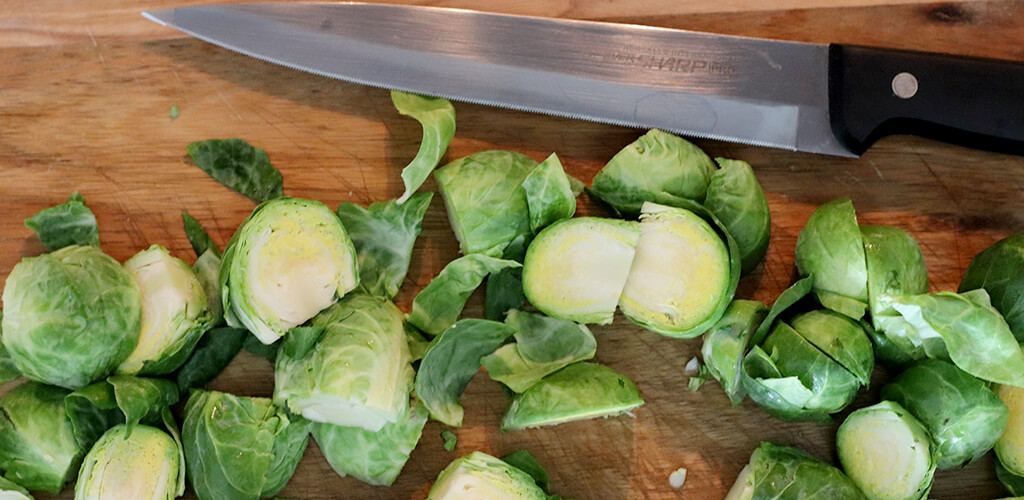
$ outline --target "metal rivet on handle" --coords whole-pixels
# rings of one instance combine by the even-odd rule
[[[918,82],[916,78],[913,74],[906,72],[901,72],[894,77],[892,81],[892,90],[896,96],[905,99],[911,98],[918,92]]]

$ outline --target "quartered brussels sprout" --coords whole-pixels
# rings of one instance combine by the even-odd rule
[[[981,288],[987,291],[991,299],[992,306],[1002,314],[1018,341],[1024,341],[1024,235],[1014,235],[997,242],[976,255],[965,272],[959,287],[960,293]]]
[[[7,279],[2,298],[5,308],[2,321],[3,341],[15,364],[24,375],[33,380],[73,389],[77,389],[109,374],[128,356],[136,345],[141,321],[141,293],[131,275],[116,261],[93,246],[68,246],[52,253],[24,259],[14,267]]]
[[[263,344],[270,344],[282,337],[287,330],[308,320],[356,287],[358,280],[356,253],[347,232],[337,216],[321,202],[285,197],[280,197],[260,204],[240,226],[225,250],[220,276],[220,285],[226,320],[230,326],[249,329]]]
[[[928,431],[912,414],[897,403],[884,401],[875,405],[857,410],[850,414],[837,430],[837,454],[845,472],[868,498],[874,500],[916,500],[926,498],[931,488],[936,464],[932,453]]]
[[[185,486],[180,444],[169,434],[154,427],[139,425],[131,428],[122,424],[109,429],[93,446],[84,459],[75,488],[75,500],[170,500],[182,495]]]
[[[735,240],[740,254],[743,274],[750,272],[761,262],[768,248],[771,223],[769,205],[762,189],[756,178],[750,165],[742,161],[717,158],[716,162],[721,167],[711,176],[703,206],[716,217]]]
[[[758,301],[742,300],[733,300],[720,319],[705,334],[701,352],[704,363],[712,377],[720,383],[733,405],[738,405],[746,396],[740,377],[740,366],[751,337],[767,315],[768,309],[764,304]]]
[[[799,234],[796,246],[795,262],[801,276],[814,275],[814,293],[825,307],[857,319],[863,316],[869,299],[864,243],[851,199],[841,198],[820,206],[811,216]]]
[[[213,317],[208,307],[207,295],[201,283],[190,267],[183,260],[173,257],[163,246],[153,245],[125,262],[124,266],[139,286],[142,296],[142,321],[137,343],[133,351],[117,368],[118,373],[135,374],[165,374],[175,370],[185,361],[200,338],[210,328]]]
[[[529,474],[499,459],[481,452],[474,452],[454,461],[440,473],[427,496],[427,500],[547,500],[548,496]]]
[[[916,241],[907,233],[901,229],[889,226],[860,226],[865,251],[869,305],[872,324],[876,330],[886,330],[886,319],[899,315],[889,304],[890,297],[926,293],[928,289],[928,278],[922,252]]]
[[[73,426],[65,411],[64,397],[70,392],[61,388],[30,382],[14,389],[0,400],[0,468],[6,478],[30,490],[40,490],[55,493],[61,490],[65,483],[74,478],[85,448],[76,440]]]
[[[529,302],[548,316],[584,323],[607,324],[611,322],[630,271],[641,230],[638,222],[586,217],[561,220],[542,230],[528,247],[523,266],[523,290]]]
[[[997,389],[997,394],[1009,410],[1009,418],[1002,434],[994,445],[994,450],[1001,464],[1010,472],[1019,476],[1024,476],[1024,388],[1005,385],[1000,385]]]
[[[570,321],[546,317],[542,315],[514,310],[507,315],[505,323],[515,328],[515,342],[503,345],[492,353],[483,357],[480,361],[490,377],[504,384],[514,392],[521,393],[533,386],[545,376],[573,363],[593,358],[596,352],[596,340],[590,330],[583,326]]]
[[[530,218],[530,227],[532,232],[536,233],[544,227],[559,220],[572,217],[576,209],[576,195],[573,191],[570,179],[565,173],[557,154],[552,153],[549,157],[539,164],[524,180],[522,184],[526,194]]]
[[[939,469],[963,466],[978,458],[992,448],[998,438],[1002,435],[1010,414],[1005,404],[983,382],[959,369],[949,362],[940,360],[922,360],[911,366],[890,383],[883,387],[881,393],[882,399],[897,402],[918,419],[927,429],[932,440],[932,454]]]
[[[815,499],[860,500],[865,498],[852,481],[838,469],[814,456],[801,450],[764,441],[753,453],[748,464],[741,471],[725,500],[800,499]]]

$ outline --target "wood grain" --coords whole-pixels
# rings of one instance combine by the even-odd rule
[[[121,261],[157,242],[179,257],[193,260],[178,214],[186,209],[209,229],[222,246],[254,204],[215,183],[188,161],[184,146],[197,139],[241,137],[266,150],[283,174],[286,194],[320,200],[333,207],[344,201],[366,203],[395,197],[403,191],[399,170],[415,155],[420,137],[419,124],[396,114],[385,92],[276,67],[199,42],[118,22],[143,3],[92,2],[95,12],[35,12],[25,4],[2,4],[4,26],[21,25],[16,36],[0,32],[0,225],[0,281],[20,259],[43,251],[22,220],[78,190],[99,218],[103,250]],[[374,488],[334,474],[313,444],[283,496],[296,498],[423,499],[436,474],[453,459],[476,449],[500,455],[526,447],[549,469],[556,492],[579,499],[720,499],[762,439],[795,445],[832,460],[835,425],[786,423],[773,420],[749,400],[734,409],[714,382],[695,393],[688,391],[682,366],[699,351],[699,340],[675,340],[657,336],[618,318],[613,325],[594,328],[599,344],[597,359],[635,380],[648,403],[628,417],[573,423],[552,428],[501,434],[497,424],[508,402],[497,384],[478,374],[463,396],[466,415],[455,453],[442,450],[439,424],[430,422],[405,471],[392,488]],[[882,140],[859,160],[846,160],[709,141],[697,142],[712,155],[746,160],[753,165],[769,199],[773,217],[771,246],[763,265],[741,281],[738,296],[770,302],[794,279],[793,253],[798,232],[817,205],[843,195],[853,198],[861,223],[895,225],[908,231],[922,245],[933,291],[954,290],[972,256],[1003,236],[1024,231],[1024,157],[971,150],[907,136]],[[597,16],[642,23],[799,40],[883,44],[1023,60],[1020,1],[834,8],[794,0],[769,4],[774,10],[740,11],[740,4],[724,3],[723,13],[672,16],[669,1],[641,10],[636,3],[578,4],[571,2],[495,3],[547,15]],[[489,148],[517,150],[539,160],[556,151],[570,173],[588,182],[606,161],[641,131],[456,103],[459,129],[448,153],[449,160]],[[440,199],[433,200],[409,275],[396,302],[407,312],[412,298],[458,252]],[[963,470],[939,472],[931,499],[982,499],[1002,496],[989,456]],[[212,387],[247,395],[270,395],[273,371],[264,360],[242,353]],[[854,406],[875,402],[884,373],[879,369],[870,390],[861,394]],[[690,471],[684,488],[671,489],[667,476],[681,466]],[[584,199],[580,213],[605,216],[601,208]],[[476,295],[466,315],[481,315],[481,296]],[[31,37],[49,32],[54,38],[38,45]],[[76,31],[79,25],[94,26],[92,38]],[[173,105],[181,110],[176,120],[167,115]]]

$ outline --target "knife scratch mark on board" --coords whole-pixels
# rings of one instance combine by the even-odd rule
[[[87,33],[93,45],[96,50],[99,60],[101,64],[105,64],[105,60],[97,42],[90,28],[86,27]]]
[[[235,119],[242,120],[242,117],[232,105],[225,97],[218,88],[217,93],[218,97],[227,107],[234,117]]]

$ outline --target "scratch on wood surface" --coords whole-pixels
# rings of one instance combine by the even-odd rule
[[[87,34],[92,42],[93,46],[96,50],[99,60],[101,64],[105,64],[105,60],[97,42],[90,28],[86,27]]]
[[[219,98],[227,107],[234,117],[235,119],[242,120],[242,117],[232,105],[225,97],[222,92],[218,88],[217,93]]]
[[[879,168],[875,162],[869,159],[868,163],[874,170],[878,176],[880,180],[885,180],[884,176]]]

